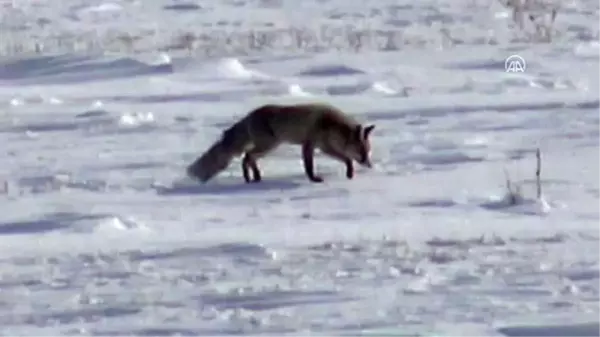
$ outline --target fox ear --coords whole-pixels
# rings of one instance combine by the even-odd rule
[[[376,125],[372,124],[367,126],[363,128],[364,135],[363,139],[367,139],[375,127],[375,126]]]

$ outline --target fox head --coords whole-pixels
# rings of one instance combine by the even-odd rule
[[[346,145],[344,151],[347,156],[354,160],[358,163],[366,167],[371,168],[372,166],[370,155],[371,155],[371,148],[369,136],[375,127],[375,125],[371,125],[365,126],[361,125],[357,125],[352,131],[349,135],[349,137],[346,141]]]

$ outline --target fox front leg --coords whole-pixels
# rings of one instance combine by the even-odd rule
[[[346,166],[346,176],[348,179],[352,179],[354,175],[354,168],[352,160],[346,158],[345,160],[344,158],[344,162]]]
[[[323,182],[323,178],[314,174],[314,145],[309,141],[302,144],[302,153],[304,168],[306,174],[309,179],[313,182],[318,183]]]
[[[322,152],[327,155],[344,163],[346,168],[346,176],[348,179],[352,179],[354,175],[354,168],[352,160],[346,156],[335,150],[329,147],[326,147],[321,149]]]

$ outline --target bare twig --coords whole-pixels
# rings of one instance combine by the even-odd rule
[[[537,195],[537,199],[541,199],[542,195],[541,180],[541,153],[539,148],[537,148],[536,153],[537,164],[536,167],[536,177]]]
[[[510,194],[511,192],[512,194],[512,187],[510,177],[507,169],[505,167],[504,170],[506,182],[506,187]]]

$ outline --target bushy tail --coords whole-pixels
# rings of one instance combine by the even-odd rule
[[[228,167],[233,158],[242,154],[246,148],[251,142],[248,131],[242,120],[228,129],[224,131],[220,139],[216,142],[205,152],[187,167],[187,174],[192,177],[197,179],[204,183],[211,179]]]

